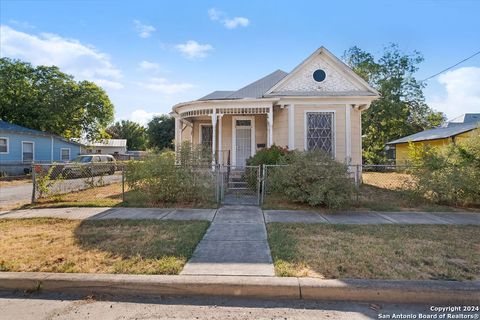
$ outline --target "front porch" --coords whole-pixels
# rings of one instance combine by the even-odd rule
[[[193,148],[197,150],[202,150],[202,156],[208,156],[204,153],[209,153],[213,164],[228,166],[244,167],[248,158],[254,155],[257,151],[272,145],[273,141],[273,106],[268,107],[237,107],[223,108],[219,107],[215,108],[198,109],[181,113],[176,117],[175,140],[176,152],[178,152],[181,145],[188,141]]]

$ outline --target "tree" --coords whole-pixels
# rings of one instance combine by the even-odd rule
[[[76,82],[73,77],[62,72],[55,66],[42,66],[34,67],[28,63],[7,58],[0,58],[0,119],[27,127],[52,133],[68,138],[84,136],[91,140],[95,140],[105,136],[105,129],[113,119],[114,107],[105,91],[94,83],[87,81]]]
[[[173,117],[166,115],[162,115],[156,116],[147,124],[148,146],[150,147],[159,149],[159,150],[167,148],[173,148],[173,140],[175,136],[175,120]]]
[[[127,139],[127,146],[128,150],[145,150],[146,146],[146,128],[133,121],[129,120],[123,120],[118,122],[107,128],[106,132],[114,139]]]
[[[385,143],[392,140],[441,125],[445,120],[443,113],[432,110],[425,102],[425,98],[423,93],[424,83],[415,79],[414,75],[423,59],[422,55],[416,51],[410,54],[403,54],[395,43],[385,47],[382,57],[376,61],[373,55],[355,46],[346,51],[343,58],[350,67],[380,93],[380,98],[372,103],[369,109],[362,115],[363,143],[363,157],[365,162],[376,164],[386,162]]]

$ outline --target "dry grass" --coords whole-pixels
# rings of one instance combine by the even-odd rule
[[[82,206],[107,207],[119,206],[122,202],[122,186],[120,182],[107,185],[83,190],[75,192],[38,199],[36,204],[32,206],[37,208],[48,207]]]
[[[323,278],[399,279],[428,279],[480,280],[480,227],[476,226],[391,225],[372,225],[354,226],[350,225],[292,224],[270,223],[268,227],[269,242],[277,276],[315,276]]]
[[[141,221],[127,220],[84,221],[42,218],[43,219],[26,219],[16,220],[0,219],[0,271],[43,272],[112,273],[147,274],[178,274],[193,252],[197,244],[202,238],[210,223],[201,221],[163,221],[145,220]]]
[[[22,179],[4,180],[0,180],[0,187],[9,187],[23,185],[28,184],[32,182],[32,179],[30,178],[22,178]]]
[[[207,208],[215,208],[217,203],[201,203],[195,202],[187,203],[183,202],[173,203],[152,203],[147,201],[144,196],[134,191],[129,191],[127,186],[125,186],[125,201],[122,201],[122,187],[121,183],[114,183],[108,185],[87,189],[80,191],[38,199],[36,204],[27,206],[27,207],[32,208],[74,207],[112,207],[116,206],[129,207],[156,207]]]
[[[364,184],[373,186],[384,189],[391,190],[404,190],[410,187],[413,183],[413,178],[410,174],[394,172],[362,172],[362,179]]]

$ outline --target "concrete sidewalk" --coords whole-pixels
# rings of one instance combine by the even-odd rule
[[[342,224],[456,224],[460,225],[467,224],[480,225],[480,212],[359,212],[352,211],[327,214],[314,211],[288,210],[263,210],[263,217],[260,208],[249,206],[231,206],[225,208],[234,208],[231,215],[223,217],[226,211],[222,211],[220,221],[250,224],[253,209],[256,213],[256,219],[260,220],[264,219],[268,223],[272,222],[293,223],[319,223]],[[128,208],[124,207],[110,208],[84,208],[71,207],[65,208],[25,209],[0,212],[0,218],[24,218],[47,217],[71,219],[144,219],[179,220],[213,220],[217,209],[141,208]]]
[[[480,213],[466,212],[370,212],[345,212],[328,214],[320,213],[313,211],[285,210],[265,210],[264,215],[267,223],[273,222],[290,223],[318,223],[341,224],[452,224],[457,225],[469,224],[480,225]]]
[[[259,208],[252,206],[224,206],[218,210],[212,223],[202,240],[198,245],[192,257],[187,263],[181,273],[183,275],[223,275],[246,276],[275,276],[274,268],[267,239],[267,233],[263,215]]]
[[[34,209],[16,210],[4,212],[0,212],[0,218],[27,218],[48,217],[53,218],[76,219],[82,220],[86,219],[93,220],[118,219],[132,219],[136,220],[145,219],[168,220],[203,220],[212,221],[217,209],[197,209],[165,208],[106,208],[89,208],[85,207],[81,208],[73,207],[68,208],[56,208]]]

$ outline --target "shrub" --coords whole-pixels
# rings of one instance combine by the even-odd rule
[[[175,203],[194,203],[211,204],[215,199],[215,194],[214,175],[210,166],[175,165],[175,153],[169,150],[158,155],[148,157],[143,161],[132,162],[128,164],[126,174],[126,182],[129,187],[140,200],[152,205],[159,205]]]
[[[346,206],[351,200],[354,189],[354,185],[349,177],[348,171],[346,166],[332,159],[330,155],[322,152],[309,152],[305,153],[295,152],[290,154],[289,165],[275,168],[271,173],[267,182],[269,186],[269,190],[285,196],[290,201],[298,203],[305,203],[312,206],[325,206],[329,208],[337,208]]]
[[[246,160],[247,165],[255,166],[264,165],[268,165],[283,164],[287,163],[292,152],[285,148],[280,147],[273,144],[270,148],[266,148],[258,151],[255,155]]]
[[[480,134],[477,134],[457,144],[452,144],[444,148],[437,148],[428,146],[420,146],[410,145],[410,156],[413,166],[412,174],[414,178],[413,188],[414,192],[417,196],[425,197],[435,202],[443,204],[464,205],[478,205],[480,202]]]

